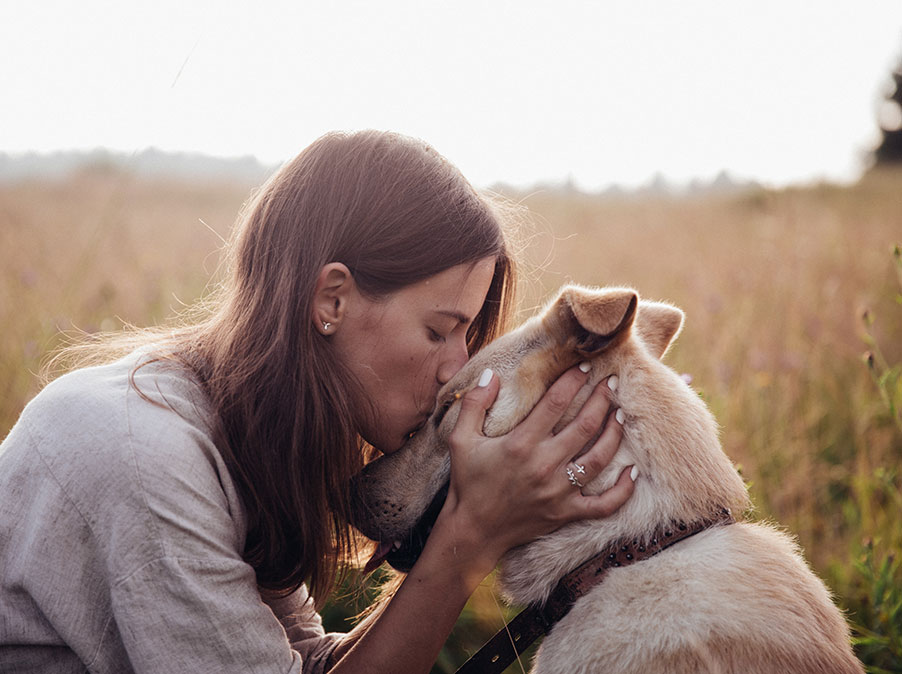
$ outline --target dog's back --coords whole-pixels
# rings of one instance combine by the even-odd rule
[[[769,674],[779,672],[862,673],[861,666],[851,653],[846,625],[822,583],[809,570],[788,537],[769,527],[746,522],[707,530],[642,563],[618,569],[576,603],[568,615],[552,629],[539,650],[534,669],[535,674],[604,672],[610,674],[639,672]]]

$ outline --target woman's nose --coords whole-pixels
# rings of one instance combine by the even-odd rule
[[[446,384],[463,366],[467,362],[469,357],[465,340],[460,340],[460,343],[449,344],[446,352],[443,356],[442,360],[439,365],[436,376],[440,385]]]

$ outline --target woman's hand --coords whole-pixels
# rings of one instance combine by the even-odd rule
[[[575,519],[606,517],[622,505],[634,491],[627,467],[612,488],[600,494],[585,496],[568,478],[566,469],[575,456],[586,472],[579,474],[580,483],[587,484],[605,469],[618,448],[623,430],[614,413],[610,415],[609,380],[601,381],[575,418],[556,435],[552,433],[588,376],[577,367],[568,371],[553,384],[526,419],[504,436],[488,438],[481,433],[486,413],[498,394],[499,382],[495,376],[465,395],[458,419],[450,438],[452,471],[449,495],[419,559],[388,605],[335,652],[340,661],[335,672],[386,671],[426,671],[472,592],[510,548],[526,543]],[[604,425],[602,433],[585,453],[580,453]]]
[[[588,484],[605,469],[618,449],[623,429],[616,413],[610,414],[609,378],[598,384],[576,417],[557,434],[552,432],[589,376],[587,363],[567,371],[551,386],[526,419],[504,436],[488,438],[481,434],[486,412],[495,399],[499,388],[497,377],[492,376],[486,385],[474,388],[464,397],[457,423],[449,438],[452,464],[451,486],[442,517],[448,517],[469,530],[474,548],[490,570],[507,550],[530,541],[574,520],[605,517],[617,510],[632,494],[634,486],[630,468],[624,470],[613,487],[597,495],[583,495],[581,489],[568,478],[567,470],[575,456],[585,472],[575,475],[580,484]],[[580,453],[605,425],[602,433],[585,453]]]

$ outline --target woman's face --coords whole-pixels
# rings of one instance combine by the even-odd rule
[[[423,425],[433,409],[439,388],[451,378],[468,359],[466,340],[467,331],[484,303],[494,272],[495,258],[485,258],[474,264],[457,265],[422,281],[403,288],[375,302],[354,291],[340,328],[332,338],[339,356],[359,380],[368,399],[372,402],[375,418],[359,430],[364,439],[382,452],[389,453],[398,450],[411,433]]]

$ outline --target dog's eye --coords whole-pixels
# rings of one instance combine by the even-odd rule
[[[440,406],[433,418],[433,423],[435,428],[438,428],[447,412],[453,403],[460,398],[460,393],[456,393],[444,401]]]

